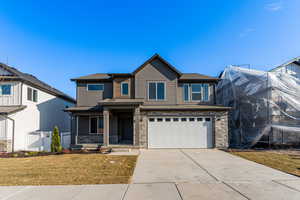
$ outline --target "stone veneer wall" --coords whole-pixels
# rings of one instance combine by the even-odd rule
[[[11,152],[12,150],[12,141],[10,140],[0,140],[0,152]]]
[[[229,135],[228,126],[228,112],[226,111],[142,111],[140,112],[139,129],[139,146],[143,148],[147,148],[148,144],[147,142],[148,138],[147,129],[148,131],[148,117],[151,116],[167,116],[169,115],[181,117],[179,116],[207,116],[212,118],[213,135],[215,148],[228,148],[229,144],[229,138],[228,133]]]

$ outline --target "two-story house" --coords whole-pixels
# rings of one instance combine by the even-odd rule
[[[215,86],[219,79],[214,77],[207,76],[195,73],[182,73],[157,54],[156,54],[131,73],[115,73],[93,74],[72,79],[71,80],[76,82],[77,106],[65,110],[72,113],[72,144],[84,146],[86,144],[105,145],[103,146],[124,145],[145,148],[224,148],[228,147],[228,107],[216,105]]]
[[[270,70],[270,72],[275,72],[279,73],[288,74],[295,77],[296,78],[300,79],[300,56],[299,56],[284,63],[279,66],[276,67]]]
[[[75,105],[75,100],[67,95],[41,81],[32,75],[25,73],[1,63],[0,64],[0,151],[12,151],[27,150],[31,148],[27,140],[28,138],[28,134],[38,131],[53,131],[54,126],[58,126],[61,131],[65,132],[70,131],[70,116],[63,111],[67,107],[71,107]]]

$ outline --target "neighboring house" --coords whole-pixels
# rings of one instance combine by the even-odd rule
[[[289,146],[295,146],[300,144],[300,57],[297,57],[267,72],[253,69],[244,68],[236,66],[227,66],[218,78],[221,78],[217,86],[217,103],[227,106],[232,108],[229,119],[230,133],[230,146],[236,148],[246,148],[265,145],[265,146],[276,145],[280,146],[284,145]]]
[[[70,131],[70,116],[63,111],[66,107],[74,106],[76,102],[74,99],[54,88],[37,79],[37,78],[29,74],[23,73],[16,69],[0,63],[0,151],[8,151],[28,150],[27,135],[36,131],[51,131],[54,126],[58,126],[61,131]]]
[[[283,64],[270,70],[270,72],[276,72],[285,73],[293,76],[299,79],[300,79],[300,56],[295,58],[291,60],[290,60]]]
[[[74,146],[81,147],[85,145],[90,146],[105,145],[103,146],[123,145],[144,148],[228,148],[228,107],[216,105],[215,86],[220,79],[195,73],[182,73],[162,58],[157,53],[131,73],[117,73],[93,74],[72,79],[71,80],[76,82],[77,88],[77,106],[65,110],[72,113],[72,137],[71,142]]]

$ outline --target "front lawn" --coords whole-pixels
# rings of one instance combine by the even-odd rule
[[[282,151],[278,150],[280,151],[230,151],[231,154],[239,156],[248,160],[250,160],[270,167],[276,169],[298,176],[300,176],[300,152],[291,151],[285,150],[287,151]]]
[[[85,184],[116,184],[129,183],[131,177],[133,173],[136,162],[137,156],[121,156],[97,154],[65,154],[61,155],[56,155],[42,156],[23,158],[0,158],[0,185],[65,185],[72,184],[70,185]]]

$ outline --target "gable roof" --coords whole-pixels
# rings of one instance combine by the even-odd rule
[[[300,67],[300,56],[297,57],[292,59],[282,64],[281,65],[274,68],[269,71],[273,71],[279,68],[284,67],[288,65],[293,63],[299,65]]]
[[[1,63],[0,62],[0,67],[5,70],[12,74],[3,75],[2,74],[1,79],[18,80],[22,81],[37,88],[56,96],[73,103],[76,103],[75,99],[74,99],[68,95],[54,88],[42,81],[38,79],[34,76],[30,74],[21,72],[18,70],[5,64]]]
[[[198,80],[213,81],[217,81],[220,79],[218,78],[201,74],[197,73],[183,73],[181,72],[168,62],[164,59],[158,54],[156,53],[151,57],[147,60],[134,71],[131,73],[100,73],[92,74],[75,78],[72,78],[71,81],[84,81],[110,80],[115,77],[128,77],[133,76],[139,71],[143,69],[147,64],[152,62],[153,60],[158,59],[162,62],[171,70],[177,74],[180,80],[184,81],[185,80],[195,81]]]
[[[199,79],[204,80],[213,81],[217,81],[220,79],[218,78],[209,76],[197,73],[185,73],[178,79],[181,80],[201,80]]]
[[[158,59],[162,62],[178,75],[181,76],[182,74],[182,73],[168,62],[164,59],[158,54],[157,53],[155,54],[141,65],[132,73],[134,75],[141,70],[148,64],[152,62],[153,60]]]
[[[105,73],[95,73],[97,74],[92,74],[84,76],[81,76],[76,78],[72,78],[71,81],[84,80],[102,80],[109,79],[112,77],[109,74]]]

